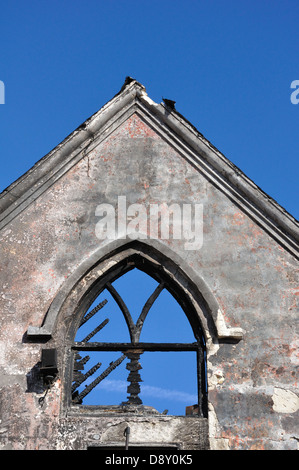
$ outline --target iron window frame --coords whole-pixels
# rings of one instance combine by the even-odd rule
[[[77,310],[70,332],[71,341],[69,346],[71,368],[70,372],[69,391],[73,382],[73,366],[76,352],[117,351],[125,354],[131,351],[167,352],[174,351],[178,352],[191,351],[196,352],[197,370],[197,383],[198,405],[198,417],[207,417],[207,389],[206,366],[206,350],[204,337],[200,321],[192,303],[185,291],[172,279],[168,277],[163,269],[155,267],[144,258],[135,254],[118,264],[116,268],[112,268],[99,278],[82,298]],[[140,269],[158,282],[158,286],[149,298],[144,307],[146,315],[139,315],[143,321],[157,297],[157,291],[165,289],[169,291],[182,308],[192,328],[196,341],[192,343],[160,343],[138,342],[143,322],[132,324],[125,305],[120,296],[112,286],[113,282],[134,268]],[[123,314],[129,329],[131,342],[123,343],[79,342],[73,340],[85,314],[96,299],[106,288],[119,306]],[[94,410],[105,413],[119,409],[119,412],[126,412],[125,408],[114,405],[94,405],[74,404],[69,393],[68,401],[69,407],[73,410]]]

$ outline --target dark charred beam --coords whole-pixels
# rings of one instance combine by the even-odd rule
[[[122,363],[125,358],[126,360],[126,355],[122,355],[120,358],[113,362],[111,362],[107,369],[90,384],[90,385],[86,386],[84,390],[79,394],[74,397],[74,403],[80,403],[88,393],[89,393],[103,380],[118,366]]]
[[[82,358],[81,357],[79,353],[76,353],[74,363],[74,371],[77,371],[84,370],[84,365],[89,361],[90,357],[88,356],[86,356]]]
[[[79,327],[80,327],[96,314],[108,301],[105,299],[94,308],[85,316],[84,315],[83,319],[82,319]]]
[[[72,393],[89,377],[101,367],[102,363],[100,362],[99,362],[94,366],[85,374],[81,374],[80,378],[77,379],[74,384],[73,384],[71,389]]]
[[[127,388],[128,397],[128,401],[121,404],[137,404],[139,405],[143,403],[139,396],[140,391],[140,386],[139,384],[142,380],[138,370],[142,369],[142,368],[139,362],[140,354],[141,354],[139,350],[127,352],[126,356],[131,361],[126,365],[126,369],[130,371],[127,379],[130,383]]]
[[[74,342],[72,348],[73,350],[90,351],[126,351],[130,350],[153,351],[197,351],[201,346],[197,343],[109,343],[91,342],[87,343],[81,342]]]
[[[112,285],[111,283],[107,282],[106,287],[108,291],[116,302],[119,307],[121,310],[125,318],[125,320],[129,329],[130,337],[133,342],[135,332],[135,328],[136,328],[130,313],[125,303],[120,295]]]
[[[98,332],[103,328],[104,328],[107,323],[109,322],[109,319],[106,319],[91,332],[84,338],[82,342],[88,342],[90,338],[91,338]]]
[[[158,286],[151,295],[146,302],[138,319],[136,324],[136,328],[134,336],[134,341],[138,342],[144,322],[149,311],[153,304],[160,294],[164,288],[164,283],[160,283]]]

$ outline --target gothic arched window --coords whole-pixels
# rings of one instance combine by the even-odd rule
[[[73,366],[71,381],[70,402],[73,407],[83,406],[99,408],[104,411],[124,412],[128,411],[182,415],[186,412],[206,417],[206,389],[205,344],[201,328],[193,316],[185,294],[174,282],[149,267],[143,261],[127,263],[100,280],[81,302],[80,311],[73,329],[73,341],[71,347]]]

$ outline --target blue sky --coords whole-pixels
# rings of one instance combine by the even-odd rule
[[[184,415],[186,406],[197,404],[197,368],[196,355],[195,351],[173,352],[152,352],[146,351],[140,357],[140,366],[141,388],[140,397],[144,405],[152,406],[160,412],[167,409],[169,414]],[[145,319],[140,337],[140,342],[183,343],[192,343],[196,341],[190,325],[182,309],[168,291],[164,289],[153,304]],[[106,304],[89,320],[79,328],[75,340],[81,341],[100,324],[105,320],[110,320],[100,331],[90,338],[90,342],[130,342],[129,331],[126,325],[123,314],[110,294],[105,289],[88,310],[88,312],[101,302],[107,300]],[[135,268],[113,282],[113,286],[121,296],[127,307],[135,324],[145,303],[158,285],[156,281]],[[83,405],[117,405],[126,401],[129,396],[127,390],[129,372],[126,368],[127,361],[125,360],[85,397]],[[80,393],[107,368],[112,361],[116,361],[122,356],[122,352],[108,352],[80,352],[81,358],[88,354],[90,358],[85,367],[84,374],[100,361],[102,365],[98,371],[85,381],[78,389]]]
[[[145,86],[150,97],[157,102],[161,102],[162,96],[176,101],[176,108],[209,140],[263,190],[298,219],[298,176],[299,106],[291,103],[291,83],[299,78],[298,48],[299,44],[299,0],[138,0],[62,0],[13,0],[2,3],[0,13],[0,80],[5,84],[5,104],[0,104],[0,192],[22,175],[85,120],[99,109],[119,91],[127,75],[134,77]]]
[[[298,47],[299,43],[299,2],[295,0],[209,0],[125,0],[66,0],[62,2],[57,0],[13,0],[1,4],[0,27],[0,79],[5,85],[5,104],[0,106],[0,156],[1,160],[0,191],[8,186],[118,92],[128,74],[145,86],[150,97],[159,103],[162,97],[174,99],[178,110],[208,139],[262,189],[298,219],[298,144],[299,106],[291,103],[291,81],[299,79]]]

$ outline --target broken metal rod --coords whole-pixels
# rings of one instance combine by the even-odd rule
[[[131,395],[128,396],[128,401],[122,404],[142,404],[142,401],[139,396],[140,391],[140,387],[139,382],[142,382],[141,375],[140,377],[139,371],[142,367],[139,362],[140,355],[144,352],[141,350],[134,351],[130,351],[126,353],[126,355],[130,361],[126,366],[126,369],[130,371],[127,379],[130,383],[127,388],[127,393]]]
[[[129,439],[130,431],[130,427],[126,427],[126,429],[124,431],[125,439],[126,437],[125,444],[125,449],[128,450],[129,446]]]
[[[105,326],[109,321],[109,319],[106,319],[99,325],[83,339],[83,342],[87,342],[91,338],[98,332],[103,328],[105,327]]]
[[[89,361],[90,357],[88,355],[82,358],[81,357],[79,354],[80,353],[76,353],[74,368],[75,371],[83,370],[84,369],[84,365]]]
[[[102,363],[100,362],[99,362],[94,366],[85,374],[81,374],[80,378],[78,378],[74,384],[73,384],[71,389],[72,393],[89,377],[101,367]]]
[[[83,319],[82,319],[79,327],[80,327],[85,323],[101,309],[108,301],[106,299],[101,302],[95,307],[85,316],[84,315]]]
[[[107,369],[99,376],[78,395],[73,399],[74,403],[77,403],[82,401],[85,396],[89,393],[105,378],[119,365],[121,364],[126,357],[126,355],[122,355],[120,358],[113,362],[111,362]]]

